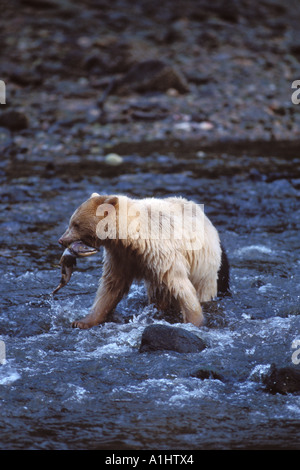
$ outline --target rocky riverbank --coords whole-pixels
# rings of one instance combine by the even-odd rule
[[[299,30],[300,8],[296,2],[262,1],[199,1],[129,2],[125,0],[116,2],[88,0],[79,4],[68,0],[13,0],[5,2],[0,20],[2,34],[1,47],[0,78],[6,83],[6,104],[0,107],[0,140],[3,154],[19,159],[66,160],[77,158],[84,159],[105,154],[125,143],[131,144],[182,141],[196,142],[197,149],[216,144],[241,143],[244,148],[247,142],[260,141],[269,143],[281,141],[299,141],[300,108],[291,101],[293,80],[300,79],[300,34]],[[118,83],[107,97],[103,108],[101,99],[113,81]]]

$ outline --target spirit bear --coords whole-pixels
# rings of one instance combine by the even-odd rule
[[[58,242],[66,247],[79,240],[90,247],[98,249],[104,246],[104,258],[103,273],[91,311],[86,317],[72,323],[73,327],[86,329],[104,322],[109,314],[129,290],[133,280],[144,280],[150,304],[154,303],[160,311],[165,311],[172,308],[180,311],[184,321],[200,327],[205,322],[200,303],[213,299],[217,294],[229,292],[229,269],[227,257],[220,243],[218,232],[205,214],[202,207],[181,197],[133,199],[122,195],[101,195],[94,193],[71,216],[68,228]]]

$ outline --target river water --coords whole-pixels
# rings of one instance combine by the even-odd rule
[[[89,159],[84,163],[74,156],[61,163],[58,158],[51,163],[22,157],[1,163],[1,242],[0,261],[1,283],[0,338],[6,344],[6,362],[0,366],[0,449],[298,449],[300,445],[300,395],[271,395],[264,390],[262,379],[274,362],[277,366],[292,366],[293,341],[300,337],[299,296],[299,190],[300,186],[299,153],[279,151],[276,147],[267,155],[259,151],[221,152],[178,151],[172,147],[162,155],[147,148],[147,143],[124,156],[124,163],[117,167],[108,167],[102,158]],[[205,211],[219,230],[231,264],[231,296],[204,304],[207,325],[200,329],[190,325],[180,325],[202,337],[208,347],[201,352],[187,355],[173,352],[138,353],[142,332],[147,325],[154,322],[178,324],[178,319],[165,319],[147,302],[143,285],[135,284],[127,297],[119,305],[113,317],[105,325],[84,331],[70,328],[70,322],[89,312],[101,271],[101,254],[79,261],[68,285],[53,297],[51,293],[58,283],[60,274],[57,264],[62,252],[57,240],[63,232],[74,209],[94,191],[106,193],[122,193],[134,197],[182,195],[204,205]],[[191,375],[199,369],[211,369],[223,378],[201,380]]]

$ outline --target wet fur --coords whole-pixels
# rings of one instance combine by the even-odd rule
[[[185,239],[163,239],[143,238],[137,234],[136,228],[130,232],[130,223],[136,219],[128,217],[128,235],[125,239],[121,239],[118,231],[116,239],[99,240],[96,231],[97,224],[103,220],[102,216],[97,215],[97,208],[103,204],[114,205],[118,221],[120,216],[119,210],[122,203],[128,204],[128,213],[131,207],[140,208],[141,214],[139,230],[149,224],[149,214],[159,211],[163,217],[171,210],[175,217],[181,212],[183,204],[195,204],[182,198],[170,198],[162,199],[150,198],[139,200],[135,200],[122,196],[101,196],[95,193],[75,211],[70,220],[69,227],[59,242],[66,246],[77,240],[81,240],[87,245],[97,248],[104,245],[104,263],[102,276],[91,313],[81,320],[73,322],[73,327],[87,328],[104,322],[109,314],[129,290],[133,280],[144,280],[150,302],[154,302],[160,310],[166,310],[171,306],[175,306],[181,311],[184,322],[190,322],[198,326],[203,325],[204,319],[200,302],[208,301],[215,297],[219,291],[224,292],[229,288],[229,267],[227,257],[220,244],[218,232],[204,214],[204,237],[201,249],[191,250],[187,248]]]

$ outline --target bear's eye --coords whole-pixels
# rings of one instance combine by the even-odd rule
[[[75,229],[79,229],[79,223],[75,222],[73,224],[73,228]]]

